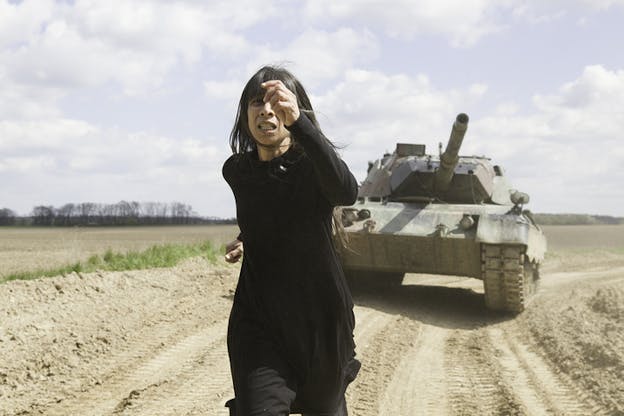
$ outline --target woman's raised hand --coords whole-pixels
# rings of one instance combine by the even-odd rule
[[[243,242],[239,240],[234,240],[226,245],[226,249],[225,260],[230,263],[237,263],[242,256],[244,250],[243,247]]]
[[[271,80],[263,83],[260,86],[266,90],[263,100],[265,103],[269,102],[277,117],[282,121],[285,126],[291,126],[299,117],[300,113],[296,95],[291,91],[279,80]]]

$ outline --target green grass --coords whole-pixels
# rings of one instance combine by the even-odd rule
[[[85,262],[77,262],[73,264],[47,270],[39,270],[31,272],[23,272],[10,275],[0,278],[0,283],[13,280],[29,280],[39,278],[70,274],[74,272],[81,273],[93,272],[97,270],[110,271],[134,270],[163,267],[172,267],[176,265],[182,260],[193,257],[202,257],[214,263],[217,256],[217,251],[209,240],[199,244],[177,244],[155,245],[141,252],[133,251],[125,253],[116,253],[109,249],[102,255],[93,255]]]
[[[616,254],[624,254],[624,247],[613,247],[608,250]]]

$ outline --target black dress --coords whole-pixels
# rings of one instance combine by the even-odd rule
[[[266,414],[287,414],[288,410],[333,414],[337,407],[344,406],[344,390],[357,374],[361,364],[355,359],[353,335],[354,324],[353,303],[340,263],[333,245],[331,220],[334,205],[352,205],[357,196],[357,182],[345,164],[307,116],[302,114],[288,129],[297,144],[282,155],[269,161],[259,161],[256,152],[232,155],[224,164],[222,173],[235,195],[238,222],[245,251],[228,327],[228,349],[236,398],[236,408],[239,415]]]

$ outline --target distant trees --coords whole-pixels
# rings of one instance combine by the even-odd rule
[[[235,219],[203,218],[193,211],[190,205],[178,202],[163,203],[157,202],[120,201],[114,204],[93,203],[89,202],[81,203],[68,203],[58,208],[44,205],[34,207],[31,216],[31,225],[42,226],[62,226],[93,225],[110,226],[133,225],[165,225],[235,223]]]
[[[33,221],[33,225],[52,225],[54,221],[55,211],[54,207],[50,206],[38,206],[33,209],[32,215]]]
[[[85,226],[89,225],[102,226],[149,225],[216,224],[236,224],[236,218],[201,217],[195,213],[190,205],[179,202],[149,202],[121,201],[114,204],[107,204],[87,202],[83,203],[68,203],[58,207],[43,205],[34,207],[30,216],[25,217],[17,215],[13,210],[6,208],[0,208],[0,226]],[[617,217],[601,215],[575,214],[559,214],[533,213],[534,220],[541,225],[585,225],[608,224],[624,224],[624,217]]]
[[[16,216],[17,216],[15,212],[7,208],[0,208],[0,226],[5,225],[13,225],[15,224]]]

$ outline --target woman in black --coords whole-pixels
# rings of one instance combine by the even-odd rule
[[[347,415],[344,392],[359,370],[361,364],[355,359],[353,302],[332,240],[332,215],[335,205],[352,205],[357,197],[357,182],[346,165],[337,155],[330,141],[323,136],[315,117],[308,96],[300,83],[289,71],[276,67],[262,67],[249,81],[243,90],[230,142],[234,154],[223,164],[223,175],[234,193],[241,235],[226,247],[226,261],[233,262],[243,259],[228,328],[228,346],[235,398],[227,403],[232,414],[240,416],[302,414],[337,416]]]

